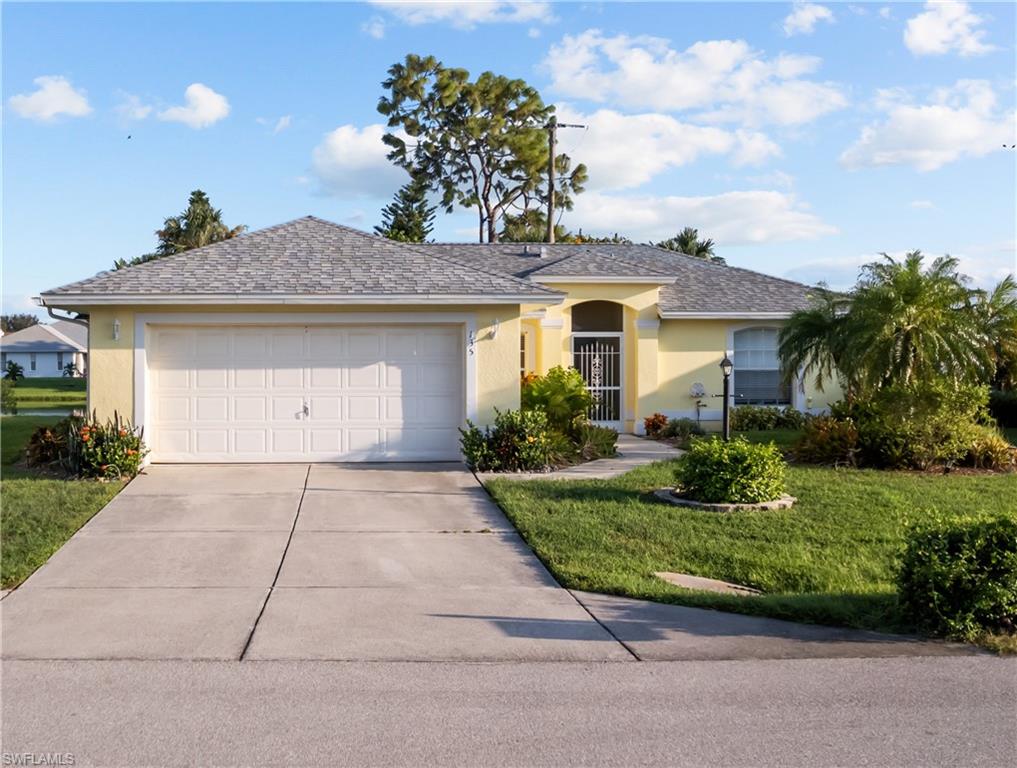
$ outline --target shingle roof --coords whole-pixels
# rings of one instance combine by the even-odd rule
[[[659,309],[664,312],[735,314],[742,313],[789,313],[808,306],[809,288],[802,284],[749,270],[712,262],[644,244],[448,244],[428,244],[428,249],[452,256],[465,263],[483,265],[507,274],[539,281],[541,274],[560,276],[591,274],[588,270],[594,266],[602,277],[625,277],[637,274],[670,276],[676,278],[674,283],[660,286]]]
[[[788,313],[808,306],[808,286],[744,269],[711,262],[644,244],[398,243],[310,216],[211,245],[124,269],[104,273],[42,293],[49,304],[77,296],[80,303],[99,295],[143,301],[148,297],[264,297],[266,301],[283,296],[356,298],[383,297],[419,298],[460,296],[470,300],[556,301],[561,294],[539,284],[542,277],[663,277],[659,298],[660,312],[697,314]]]
[[[110,271],[42,293],[43,297],[57,299],[62,296],[105,296],[142,297],[161,295],[180,296],[313,296],[368,297],[376,296],[437,297],[459,296],[480,298],[523,297],[536,301],[554,299],[560,295],[548,288],[487,268],[482,264],[465,264],[450,256],[416,246],[395,242],[313,217],[306,217],[242,236],[120,270]]]
[[[87,351],[87,328],[67,321],[58,321],[48,325],[38,324],[0,336],[0,348],[7,353]]]

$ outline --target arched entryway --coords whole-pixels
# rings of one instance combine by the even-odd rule
[[[572,328],[572,348],[573,364],[582,375],[595,399],[589,418],[596,423],[618,427],[622,419],[623,385],[624,374],[623,357],[623,335],[624,307],[614,302],[595,300],[576,304],[571,308]]]

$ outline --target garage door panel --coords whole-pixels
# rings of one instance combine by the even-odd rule
[[[148,328],[146,340],[150,397],[146,429],[155,461],[445,460],[458,458],[458,427],[464,418],[462,333],[457,327],[403,326],[372,328],[354,326],[282,327],[224,326],[164,327]]]

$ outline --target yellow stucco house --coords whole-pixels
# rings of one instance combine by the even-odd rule
[[[643,245],[400,244],[310,216],[230,240],[69,284],[40,295],[45,307],[88,315],[89,405],[102,419],[118,412],[144,427],[152,461],[267,462],[278,461],[441,460],[458,458],[458,428],[467,420],[490,423],[496,409],[518,408],[521,373],[574,364],[598,398],[591,418],[627,432],[641,432],[643,418],[656,412],[699,419],[714,427],[721,415],[721,358],[734,360],[733,403],[777,404],[822,411],[838,394],[815,392],[798,380],[787,386],[777,364],[776,332],[791,312],[807,305],[807,287],[796,283]]]

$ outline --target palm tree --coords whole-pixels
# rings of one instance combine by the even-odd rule
[[[1017,282],[1012,275],[1008,275],[990,291],[981,291],[976,294],[975,308],[981,328],[986,337],[995,363],[992,384],[998,388],[1009,387],[1017,387]]]
[[[221,209],[213,208],[207,195],[202,190],[196,190],[191,193],[187,209],[179,215],[166,218],[163,229],[155,232],[160,241],[156,251],[161,256],[170,255],[235,237],[246,230],[246,226],[229,227],[223,223]]]
[[[854,368],[863,384],[876,387],[894,384],[909,385],[939,377],[956,381],[987,380],[993,362],[975,309],[976,292],[968,288],[957,270],[957,259],[947,256],[935,259],[928,268],[923,269],[923,256],[918,250],[908,253],[900,262],[884,253],[882,261],[864,265],[846,321],[844,355],[845,365]]]
[[[699,240],[698,230],[691,227],[686,227],[675,236],[666,240],[651,244],[661,248],[678,252],[691,256],[718,263],[725,263],[723,258],[714,255],[714,241],[708,238],[703,240]]]
[[[847,314],[850,303],[846,296],[819,285],[812,294],[813,307],[794,313],[782,329],[779,336],[779,354],[783,368],[788,378],[798,373],[804,378],[815,376],[816,387],[822,392],[825,382],[839,376],[843,377],[847,386],[846,396],[850,399],[855,388],[848,375],[852,370],[845,360]]]
[[[207,195],[202,190],[194,190],[190,196],[187,208],[179,215],[166,218],[162,229],[155,231],[159,242],[155,252],[136,257],[130,260],[119,259],[114,262],[114,270],[139,264],[238,236],[246,230],[246,226],[229,227],[222,222],[222,210],[213,208]]]

